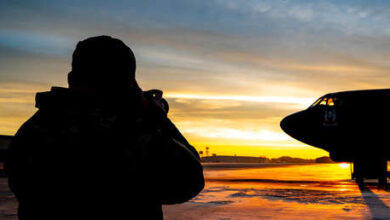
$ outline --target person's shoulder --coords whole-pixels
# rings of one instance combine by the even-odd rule
[[[47,129],[44,129],[41,122],[41,114],[39,110],[38,111],[34,113],[35,114],[28,119],[28,120],[23,123],[16,133],[14,139],[17,139],[23,136],[23,137],[28,136],[32,136],[43,132]]]

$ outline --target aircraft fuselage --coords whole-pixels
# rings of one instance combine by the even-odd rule
[[[320,98],[307,109],[293,114],[286,117],[281,121],[281,128],[290,136],[306,144],[328,151],[332,160],[339,162],[352,162],[356,163],[376,164],[375,161],[382,161],[377,167],[383,166],[383,162],[390,159],[390,148],[389,144],[390,130],[390,89],[384,89],[380,90],[370,90],[350,91],[326,94]],[[376,172],[366,172],[365,178]]]

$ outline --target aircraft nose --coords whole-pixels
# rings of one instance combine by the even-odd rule
[[[284,118],[280,123],[281,129],[287,134],[293,138],[309,145],[318,146],[323,143],[329,141],[322,136],[321,130],[319,130],[318,121],[316,115],[311,112],[305,110],[300,112],[295,113]]]
[[[291,115],[288,116],[282,119],[281,123],[280,121],[280,126],[284,132],[289,133],[288,131],[290,130],[291,126]]]
[[[280,126],[284,132],[291,136],[295,136],[294,134],[297,129],[297,126],[298,128],[300,124],[301,114],[299,111],[298,113],[297,113],[290,115],[289,115],[282,119],[281,123],[280,121]]]

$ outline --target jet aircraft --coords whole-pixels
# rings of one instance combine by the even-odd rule
[[[284,118],[280,124],[281,128],[290,136],[306,144],[328,151],[332,160],[336,162],[353,162],[353,168],[352,178],[361,186],[364,184],[364,179],[378,179],[380,185],[386,185],[388,176],[387,167],[387,161],[390,160],[390,89],[381,89],[377,90],[366,90],[348,91],[332,93],[327,94],[321,97],[305,110],[290,115]]]

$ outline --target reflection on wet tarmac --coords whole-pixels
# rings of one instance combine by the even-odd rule
[[[351,176],[349,164],[311,164],[309,165],[287,165],[266,167],[230,169],[205,169],[206,188],[199,196],[187,203],[181,205],[169,206],[164,207],[166,219],[180,219],[181,213],[186,213],[186,219],[260,219],[264,218],[285,219],[299,218],[312,219],[346,218],[355,219],[369,218],[390,219],[390,193],[373,185],[362,191],[350,178]]]

